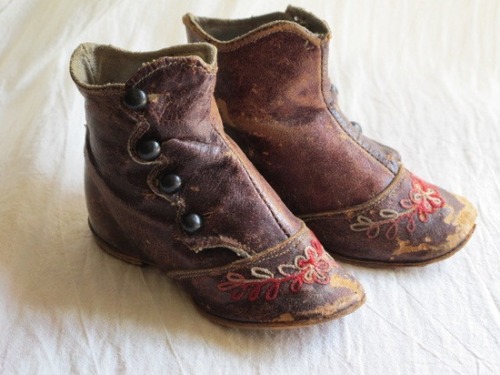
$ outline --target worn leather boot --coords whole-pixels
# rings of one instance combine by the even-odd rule
[[[475,227],[476,211],[466,199],[429,184],[405,169],[397,152],[364,136],[356,123],[349,122],[337,105],[337,94],[328,77],[328,47],[330,32],[326,23],[301,9],[289,6],[285,12],[238,20],[225,20],[196,17],[190,14],[184,16],[189,41],[206,41],[217,47],[219,68],[215,96],[227,132],[236,141],[294,214],[303,219],[316,234],[329,252],[339,259],[374,266],[401,266],[424,265],[450,256],[462,247],[470,237]]]
[[[91,229],[102,248],[112,255],[130,263],[157,266],[186,289],[198,307],[216,322],[230,326],[284,328],[311,324],[339,317],[351,312],[364,302],[364,293],[359,283],[337,265],[302,221],[294,217],[237,146],[225,135],[213,95],[216,78],[216,49],[207,43],[173,47],[154,52],[132,53],[108,46],[84,44],[75,49],[70,64],[71,75],[85,99],[87,130],[85,149],[85,189]]]

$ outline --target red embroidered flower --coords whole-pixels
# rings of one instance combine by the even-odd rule
[[[277,298],[282,284],[289,283],[289,290],[294,293],[299,292],[302,288],[303,284],[328,284],[330,281],[329,271],[336,265],[332,259],[324,255],[324,249],[317,239],[313,239],[308,247],[304,251],[304,255],[299,255],[295,257],[293,264],[283,264],[278,267],[278,271],[281,277],[276,277],[269,269],[258,267],[252,267],[251,274],[256,278],[247,279],[241,274],[233,272],[229,272],[226,276],[226,280],[218,284],[218,289],[224,292],[231,292],[231,298],[236,301],[240,300],[246,296],[249,301],[256,301],[264,292],[264,296],[267,301],[271,301]]]
[[[304,274],[303,279],[305,283],[312,284],[314,283],[325,284],[329,283],[329,271],[331,268],[330,262],[322,258],[324,250],[322,246],[317,239],[314,239],[311,244],[313,245],[305,249],[305,256],[297,256],[295,259],[295,266]]]
[[[409,194],[409,199],[403,199],[400,203],[403,208],[415,210],[421,222],[427,222],[429,218],[428,215],[433,213],[444,206],[445,202],[438,192],[434,187],[415,177],[412,179],[412,188]]]
[[[420,222],[425,223],[429,221],[429,216],[445,206],[445,201],[437,189],[414,176],[412,176],[411,188],[408,194],[408,198],[402,199],[399,204],[407,210],[402,212],[398,212],[392,209],[386,208],[379,211],[380,220],[373,219],[364,215],[357,215],[356,222],[350,225],[351,231],[364,231],[370,239],[377,238],[382,228],[385,228],[385,236],[388,240],[396,238],[400,223],[403,219],[407,219],[406,229],[410,234],[416,230],[415,216]]]

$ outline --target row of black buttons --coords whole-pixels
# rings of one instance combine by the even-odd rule
[[[151,161],[159,157],[161,150],[161,146],[159,142],[155,140],[150,139],[139,142],[137,146],[137,154],[142,160]],[[147,94],[139,88],[133,87],[127,91],[124,97],[124,104],[129,108],[133,110],[140,110],[146,107],[147,103]],[[163,193],[170,194],[178,192],[182,185],[182,181],[181,177],[175,174],[166,174],[159,178],[159,188]],[[184,231],[188,233],[196,233],[202,226],[202,220],[201,216],[195,213],[191,213],[184,216],[181,220],[181,225]]]

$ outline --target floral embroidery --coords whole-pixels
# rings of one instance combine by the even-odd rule
[[[379,213],[381,220],[373,220],[366,216],[360,215],[355,219],[358,221],[350,226],[351,230],[355,231],[366,232],[368,238],[372,239],[379,236],[381,228],[385,226],[385,237],[388,239],[394,239],[398,231],[399,225],[404,219],[407,219],[406,229],[409,233],[413,233],[416,229],[415,217],[421,222],[426,223],[429,219],[429,215],[433,214],[445,205],[445,201],[437,189],[412,175],[412,187],[409,193],[409,198],[400,200],[400,205],[407,211],[399,212],[389,209],[382,209]]]
[[[254,278],[247,279],[241,273],[229,272],[226,276],[227,280],[218,284],[218,289],[224,292],[231,292],[231,300],[238,301],[246,297],[250,301],[256,301],[263,293],[266,301],[272,301],[277,298],[282,284],[288,284],[288,289],[293,293],[299,292],[302,288],[303,284],[328,284],[330,280],[329,272],[335,265],[333,261],[327,257],[323,257],[324,249],[317,239],[311,240],[311,245],[306,248],[303,255],[296,256],[293,264],[283,264],[278,266],[278,270],[279,276],[275,276],[269,269],[260,267],[252,267],[251,273]]]

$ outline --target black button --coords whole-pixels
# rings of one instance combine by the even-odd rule
[[[145,92],[140,89],[136,87],[131,87],[126,93],[124,97],[124,101],[125,105],[131,109],[136,110],[137,110],[141,109],[145,107],[147,103],[147,96]]]
[[[178,175],[174,174],[167,174],[160,178],[160,182],[159,186],[161,191],[170,194],[174,193],[179,190],[182,184],[182,180],[181,179]]]
[[[161,148],[160,143],[154,140],[144,140],[146,141],[141,141],[137,146],[137,152],[140,158],[144,160],[149,161],[156,159],[160,154],[161,152]]]
[[[202,218],[197,214],[193,213],[183,216],[181,224],[183,229],[188,233],[193,233],[197,231],[201,228],[202,224]]]

